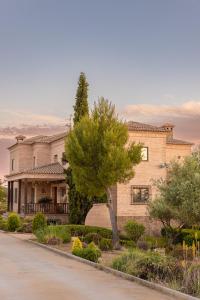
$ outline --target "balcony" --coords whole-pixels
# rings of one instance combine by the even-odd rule
[[[25,215],[30,215],[35,214],[39,212],[46,214],[67,214],[68,212],[68,204],[66,203],[55,203],[57,204],[51,203],[26,203],[24,207],[24,211]]]

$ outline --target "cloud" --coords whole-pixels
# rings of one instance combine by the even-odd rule
[[[152,124],[161,125],[166,122],[172,122],[175,126],[175,135],[177,138],[184,139],[191,141],[195,143],[200,143],[200,101],[188,101],[180,105],[159,105],[139,104],[129,105],[124,108],[121,113],[127,119]]]
[[[30,125],[42,125],[46,124],[51,125],[63,125],[65,122],[65,120],[57,116],[52,115],[40,114],[34,114],[30,112],[26,111],[15,111],[5,110],[1,110],[0,113],[0,125],[1,127],[10,126],[22,126],[23,124]]]
[[[155,117],[159,118],[162,117],[174,117],[178,118],[181,117],[188,118],[195,117],[200,117],[200,101],[189,101],[179,105],[157,105],[141,104],[127,105],[123,111],[123,115],[127,116],[128,117],[132,117],[137,116],[137,118],[140,117],[146,117],[150,118]]]

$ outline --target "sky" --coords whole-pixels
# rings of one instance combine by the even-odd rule
[[[0,129],[10,126],[20,127],[41,125],[62,126],[73,111],[78,78],[81,71],[85,72],[89,83],[89,100],[91,108],[98,97],[103,96],[115,104],[118,112],[123,118],[150,123],[174,122],[176,126],[176,131],[179,136],[196,142],[200,142],[200,16],[200,0],[194,0],[64,0],[0,0]]]

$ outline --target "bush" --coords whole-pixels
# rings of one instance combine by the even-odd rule
[[[137,243],[137,247],[142,250],[146,250],[150,249],[149,244],[147,241],[141,240],[143,241],[138,241]]]
[[[33,223],[33,219],[28,217],[27,217],[23,219],[21,225],[17,230],[17,232],[30,233],[32,233],[33,232],[32,227]]]
[[[67,228],[68,228],[71,233],[72,236],[85,236],[89,233],[96,233],[100,235],[105,238],[111,239],[112,237],[112,230],[110,229],[94,226],[78,225],[63,225]]]
[[[136,247],[136,243],[134,241],[126,240],[120,240],[121,247],[122,246],[123,246],[127,248],[135,248]]]
[[[74,237],[72,248],[72,254],[73,254],[77,255],[75,253],[79,250],[83,249],[83,246],[81,241],[77,236],[75,239]]]
[[[56,226],[50,225],[49,227],[48,225],[48,230],[51,235],[55,238],[59,238],[63,243],[67,243],[71,241],[71,235],[69,231],[70,230],[67,230],[64,226],[60,225],[61,226]]]
[[[112,264],[113,268],[119,270],[146,280],[153,280],[158,282],[161,281],[172,281],[174,277],[182,277],[182,269],[176,260],[170,257],[160,255],[159,253],[148,251],[145,252],[137,249],[135,249],[130,252],[120,257],[115,259]]]
[[[6,230],[8,230],[7,221],[8,220],[4,219],[0,214],[0,230],[8,231]]]
[[[75,255],[88,260],[93,262],[97,262],[101,255],[101,252],[97,246],[96,246],[93,242],[89,244],[88,247],[84,248],[76,248],[72,253]]]
[[[102,251],[106,251],[114,249],[113,248],[112,240],[111,239],[107,239],[103,238],[100,240],[99,247]]]
[[[137,242],[142,235],[144,234],[145,230],[145,228],[143,224],[138,224],[137,222],[133,221],[129,220],[131,221],[128,221],[124,227],[124,229],[129,239],[135,241],[133,242]]]
[[[70,242],[71,238],[71,236],[69,232],[64,228],[56,228],[59,226],[46,226],[46,227],[38,229],[35,233],[36,236],[38,241],[41,243],[56,244],[58,244],[62,242],[65,243]]]
[[[33,224],[32,228],[34,233],[38,230],[40,229],[44,229],[47,225],[47,221],[45,215],[42,213],[37,213],[34,218],[33,220]]]
[[[37,239],[37,241],[40,243],[44,243],[45,245],[48,241],[48,235],[47,228],[41,228],[35,231],[35,235]]]
[[[186,270],[186,271],[184,274],[183,282],[182,286],[182,290],[184,293],[191,294],[191,295],[199,297],[200,295],[200,265],[195,263],[195,264],[190,265]]]
[[[151,249],[161,248],[165,248],[167,245],[167,238],[165,237],[160,237],[148,236],[144,236],[143,239],[145,241],[148,243],[148,247]]]
[[[21,226],[21,221],[19,215],[15,213],[10,213],[8,217],[7,224],[8,231],[14,232],[15,231]]]
[[[100,242],[102,238],[100,234],[91,232],[91,233],[86,234],[84,238],[84,240],[86,243],[90,243],[93,242],[97,245],[99,245]]]

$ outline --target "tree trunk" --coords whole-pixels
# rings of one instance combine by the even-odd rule
[[[117,223],[115,214],[113,208],[112,199],[112,195],[109,188],[108,190],[107,188],[108,201],[107,205],[109,210],[111,224],[112,226],[112,236],[113,248],[117,250],[118,249],[120,249],[120,243],[118,231]]]

